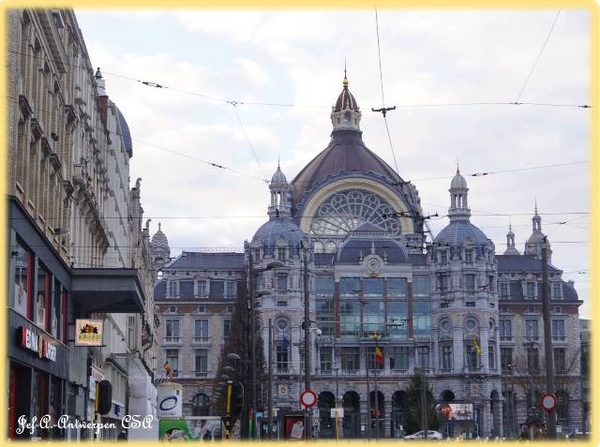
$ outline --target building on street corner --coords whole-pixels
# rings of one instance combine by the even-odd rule
[[[71,9],[12,9],[6,11],[7,46],[8,232],[8,428],[7,437],[11,439],[115,439],[121,431],[121,421],[131,410],[148,414],[155,412],[156,392],[152,384],[158,320],[154,313],[153,286],[154,276],[149,249],[149,221],[144,226],[141,202],[141,180],[129,185],[129,162],[133,154],[132,140],[125,118],[115,103],[109,99],[100,70],[92,67],[75,15]],[[30,430],[24,426],[41,418],[64,422],[51,430],[35,422]],[[104,411],[96,413],[97,395],[104,399]],[[108,427],[97,432],[89,427],[94,423]],[[99,386],[112,392],[95,394]]]

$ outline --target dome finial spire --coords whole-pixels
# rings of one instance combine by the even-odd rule
[[[347,71],[346,60],[345,58],[344,65],[344,73],[343,88],[346,89],[348,88],[348,84],[349,84],[347,77]]]
[[[459,160],[457,156],[456,167],[456,174],[460,174],[459,165]]]

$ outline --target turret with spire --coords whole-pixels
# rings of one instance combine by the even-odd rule
[[[516,249],[515,244],[515,235],[512,231],[512,226],[510,222],[509,224],[509,231],[507,234],[507,248],[504,253],[504,255],[520,255],[520,252]]]
[[[269,186],[271,198],[270,204],[268,208],[268,214],[270,219],[289,217],[291,216],[291,187],[282,171],[281,172],[280,162],[278,161],[277,169],[272,178]]]
[[[532,221],[532,233],[527,242],[526,242],[524,254],[534,255],[541,259],[542,248],[545,244],[548,263],[551,263],[551,257],[552,251],[550,247],[550,244],[546,236],[542,233],[541,218],[538,213],[537,200],[535,206],[535,212]]]
[[[347,78],[346,69],[344,69],[343,89],[338,97],[336,102],[332,109],[331,118],[333,126],[333,131],[340,130],[360,130],[360,125],[361,113],[357,103],[354,97],[348,88],[349,83]]]
[[[457,164],[456,173],[453,179],[449,190],[451,197],[451,205],[448,212],[450,222],[462,220],[469,221],[471,214],[470,210],[468,207],[468,190],[467,183],[463,176],[460,173],[458,162]]]

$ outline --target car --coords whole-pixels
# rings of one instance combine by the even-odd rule
[[[439,440],[443,439],[443,435],[437,431],[433,430],[427,430],[427,439]],[[422,431],[418,431],[418,432],[408,435],[404,437],[405,440],[416,439],[425,439],[424,436],[424,432]]]

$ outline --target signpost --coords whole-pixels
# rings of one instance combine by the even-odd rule
[[[556,395],[552,393],[546,392],[541,397],[540,403],[543,410],[548,413],[553,412],[557,405],[557,399]]]

